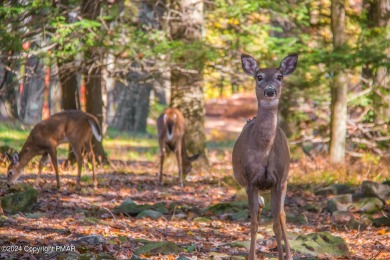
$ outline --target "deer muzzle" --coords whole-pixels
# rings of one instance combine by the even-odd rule
[[[267,86],[264,90],[264,96],[267,97],[275,97],[277,93],[276,89],[271,85]]]

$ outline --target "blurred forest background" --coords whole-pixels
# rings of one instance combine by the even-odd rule
[[[280,2],[243,0],[235,1],[222,0],[214,1],[151,1],[34,0],[30,1],[4,1],[0,9],[1,38],[0,97],[0,120],[18,119],[27,124],[34,124],[63,109],[81,109],[97,115],[105,132],[108,126],[121,131],[148,132],[148,118],[155,119],[165,106],[169,104],[182,110],[188,122],[188,148],[191,152],[204,151],[206,138],[204,128],[205,102],[231,97],[238,93],[253,93],[253,82],[241,71],[240,54],[247,53],[255,56],[263,67],[277,66],[281,58],[290,53],[299,53],[299,69],[287,80],[280,109],[280,123],[294,146],[301,147],[308,156],[318,153],[329,154],[332,163],[344,162],[345,154],[355,157],[372,156],[388,159],[390,134],[388,125],[390,114],[389,68],[390,64],[389,4],[387,0],[284,1]]]

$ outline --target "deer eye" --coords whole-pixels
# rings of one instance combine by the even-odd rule
[[[282,81],[283,77],[282,75],[278,75],[277,78],[278,81]]]
[[[262,75],[258,75],[257,78],[260,82],[261,81],[263,80],[263,76]]]

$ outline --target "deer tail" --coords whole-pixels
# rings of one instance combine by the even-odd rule
[[[102,140],[102,136],[101,129],[97,121],[93,118],[94,119],[90,118],[92,119],[88,119],[88,121],[91,127],[92,133],[96,139],[97,141],[101,142]]]

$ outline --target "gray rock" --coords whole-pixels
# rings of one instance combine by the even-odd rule
[[[361,193],[366,197],[377,197],[383,200],[384,201],[386,201],[390,199],[390,186],[385,184],[378,183],[370,181],[363,181],[362,185],[361,186]]]
[[[352,194],[347,194],[343,195],[339,195],[329,199],[327,202],[327,210],[332,213],[336,211],[347,211],[352,205]]]
[[[296,215],[292,214],[288,212],[286,214],[286,219],[287,223],[296,224],[307,224],[308,222],[307,218],[303,215],[302,214]]]
[[[137,218],[151,217],[149,218],[153,219],[157,219],[163,216],[163,214],[161,212],[153,210],[145,210],[141,212],[137,215]]]
[[[106,243],[103,237],[102,237],[98,235],[88,235],[90,236],[86,236],[78,238],[75,242],[77,244],[82,244],[95,245],[104,244]]]
[[[370,198],[364,198],[360,200],[355,204],[358,211],[368,213],[372,213],[383,209],[384,205],[384,204],[381,199],[372,197]]]
[[[347,211],[334,211],[332,215],[332,219],[331,219],[333,224],[340,225],[344,225],[348,223],[353,217],[351,213]]]
[[[238,241],[232,242],[229,244],[228,245],[232,247],[238,247],[245,248],[249,250],[250,246],[250,240],[246,241]]]
[[[249,215],[249,209],[244,209],[242,210],[237,212],[231,215],[231,218],[234,220],[244,220],[248,219]]]
[[[36,203],[37,203],[38,197],[38,191],[33,188],[29,188],[21,192],[14,193],[10,195],[5,196],[1,198],[1,204],[4,211],[8,213],[14,214],[18,212],[23,212],[31,210]]]
[[[312,212],[318,213],[322,211],[322,207],[320,205],[316,204],[312,204],[308,203],[309,204],[305,204],[303,207],[303,209],[307,211]]]
[[[379,227],[390,227],[390,218],[388,217],[383,216],[383,217],[376,218],[372,219],[372,222],[374,226]]]
[[[315,190],[315,195],[320,196],[318,195],[324,196],[335,195],[339,195],[351,193],[353,192],[350,188],[350,187],[344,184],[332,184],[332,185],[322,188]]]
[[[347,228],[349,230],[358,230],[362,231],[366,229],[369,225],[370,224],[368,220],[366,221],[362,218],[359,220],[355,219],[351,213],[347,211],[334,211],[332,215],[332,222],[335,227],[343,229]]]

